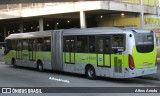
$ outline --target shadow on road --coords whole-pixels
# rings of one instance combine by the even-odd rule
[[[128,78],[122,78],[124,79],[118,78],[113,78],[101,77],[97,77],[96,80],[90,80],[91,82],[94,81],[98,81],[96,82],[101,81],[115,83],[119,83],[127,85],[126,84],[130,85],[129,84],[135,85],[133,84],[139,84],[147,86],[155,86],[160,87],[160,82],[157,80],[151,78],[145,77]],[[46,73],[52,75],[56,75],[67,76],[72,77],[77,79],[77,78],[81,79],[85,79],[89,80],[88,79],[85,75],[80,74],[72,73],[57,71],[44,70],[44,71],[40,73]],[[40,72],[35,69],[36,68],[21,67],[15,68],[11,66],[8,67],[13,68],[17,70],[23,70],[21,69],[26,70],[37,72],[35,71]]]

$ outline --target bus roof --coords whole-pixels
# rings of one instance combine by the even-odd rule
[[[64,31],[63,35],[79,35],[94,34],[112,34],[116,33],[114,34],[118,33],[122,33],[124,31],[120,28],[112,27],[96,27],[94,28],[88,28],[76,29],[72,29],[62,30]]]
[[[110,32],[113,33],[118,33],[122,32],[120,33],[124,32],[119,28],[113,27],[94,27],[96,28],[91,28],[77,29],[79,28],[75,29],[77,28],[73,29],[65,29],[53,30],[54,31],[63,31],[63,35],[78,35],[93,34],[102,34],[106,33],[105,34]],[[44,37],[51,36],[51,34],[52,30],[48,30],[48,31],[31,32],[23,33],[18,33],[12,34],[5,38],[6,39],[18,39],[33,38]]]
[[[141,29],[130,27],[132,28],[126,27],[127,28],[123,27],[124,28],[118,27],[94,27],[96,28],[91,28],[77,29],[67,29],[62,31],[64,32],[63,35],[83,35],[98,34],[122,34],[131,32],[142,33],[149,33],[152,31],[150,30]]]
[[[136,29],[134,30],[133,31],[133,32],[140,33],[149,33],[153,31],[149,30],[144,30],[140,29]]]
[[[5,38],[6,39],[19,39],[32,38],[45,37],[51,36],[51,30],[47,31],[43,31],[35,32],[21,33],[18,33],[12,34]]]
[[[126,32],[130,32],[133,31],[139,33],[147,33],[152,31],[148,30],[143,30],[135,28],[125,28],[109,27],[94,27],[96,28],[91,28],[77,29],[79,28],[75,29],[77,28],[71,29],[65,29],[53,30],[53,32],[58,31],[63,31],[63,35],[89,35],[93,34],[91,35],[96,34],[122,34]],[[50,30],[46,31],[33,32],[23,33],[18,33],[12,34],[5,38],[6,39],[20,39],[31,38],[46,37],[51,36],[52,30]]]

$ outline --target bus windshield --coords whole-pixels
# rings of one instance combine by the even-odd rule
[[[153,32],[147,33],[140,33],[134,32],[135,42],[137,51],[140,53],[145,53],[152,52],[154,48],[154,37]]]

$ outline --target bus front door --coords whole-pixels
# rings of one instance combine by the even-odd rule
[[[97,39],[97,60],[98,62],[97,63],[99,67],[103,67],[110,68],[111,66],[111,58],[110,51],[111,47],[109,46],[111,45],[110,42],[111,44],[110,40],[111,42],[110,36],[98,36]]]

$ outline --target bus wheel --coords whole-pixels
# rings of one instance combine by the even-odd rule
[[[16,64],[16,60],[14,59],[12,59],[12,63],[13,67],[15,67],[16,69],[17,65]]]
[[[38,71],[42,72],[43,70],[43,65],[41,61],[39,61],[37,65],[37,67]]]
[[[94,80],[96,76],[94,67],[92,66],[87,66],[86,71],[85,73],[87,77],[91,80]]]

